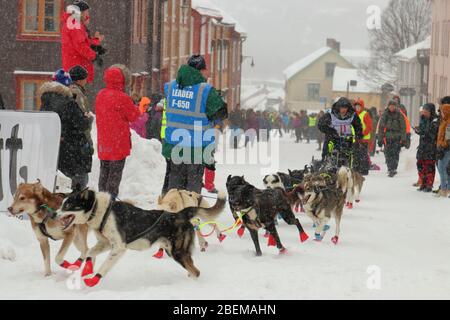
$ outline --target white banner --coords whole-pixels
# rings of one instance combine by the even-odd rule
[[[0,111],[0,212],[7,212],[7,208],[11,205],[17,186],[21,183],[33,183],[40,179],[43,185],[48,189],[53,191],[55,187],[55,180],[57,168],[61,130],[61,124],[59,116],[55,113],[37,112]]]

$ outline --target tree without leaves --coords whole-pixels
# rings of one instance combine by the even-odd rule
[[[396,71],[397,63],[395,56],[396,53],[419,42],[424,40],[430,34],[431,20],[431,3],[427,0],[391,0],[387,8],[383,11],[381,19],[381,29],[369,31],[370,43],[370,50],[372,54],[372,58],[369,64],[362,66],[364,75],[373,82],[379,85],[386,82],[393,82]]]

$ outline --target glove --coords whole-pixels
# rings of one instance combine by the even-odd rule
[[[404,145],[406,149],[410,149],[411,145],[411,134],[407,134],[406,138],[406,142],[405,140]]]
[[[103,46],[99,45],[91,45],[91,49],[93,50],[100,55],[102,55],[106,54],[107,50]]]

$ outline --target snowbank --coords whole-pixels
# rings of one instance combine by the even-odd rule
[[[166,166],[166,162],[161,153],[162,149],[160,141],[143,139],[132,130],[132,148],[131,155],[127,158],[120,189],[119,198],[123,199],[131,200],[139,206],[145,208],[151,208],[161,192],[164,180]],[[98,191],[98,183],[100,168],[100,163],[97,153],[97,146],[95,146],[95,153],[93,159],[93,167],[89,179],[89,187]],[[94,137],[94,143],[97,133],[95,125],[92,132],[92,137]]]

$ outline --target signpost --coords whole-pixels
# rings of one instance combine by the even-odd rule
[[[46,188],[53,191],[55,187],[55,180],[57,169],[61,129],[61,123],[59,117],[56,113],[7,111],[0,110],[0,212],[7,212],[7,209],[11,204],[18,185],[21,183],[31,183],[36,182],[38,178]]]

